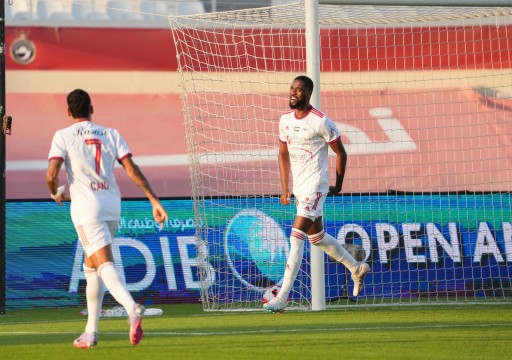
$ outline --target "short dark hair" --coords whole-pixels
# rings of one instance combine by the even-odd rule
[[[293,80],[298,80],[303,82],[305,86],[305,88],[309,89],[312,93],[314,86],[313,82],[309,77],[302,75],[298,76]]]
[[[86,118],[90,116],[91,100],[88,93],[85,91],[80,89],[76,89],[68,94],[67,99],[67,104],[73,118]]]

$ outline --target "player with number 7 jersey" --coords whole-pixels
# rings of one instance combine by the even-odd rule
[[[107,221],[119,219],[121,211],[121,194],[115,178],[114,167],[116,161],[121,162],[124,158],[132,156],[129,146],[116,129],[104,127],[89,120],[82,119],[63,129],[57,131],[54,136],[49,154],[49,159],[62,159],[66,170],[71,200],[71,216],[75,226],[98,221]]]
[[[121,214],[121,194],[115,178],[114,167],[116,160],[121,164],[129,177],[144,193],[150,201],[155,221],[162,228],[168,216],[139,167],[132,161],[129,147],[116,129],[104,127],[91,121],[93,109],[88,93],[80,89],[76,89],[67,95],[68,115],[74,120],[71,125],[55,132],[49,154],[49,161],[46,180],[51,196],[59,205],[68,197],[59,184],[59,172],[64,163],[70,188],[71,208],[71,217],[85,254],[83,267],[87,285],[86,291],[88,319],[84,333],[74,341],[75,348],[88,349],[97,345],[98,322],[105,290],[108,289],[113,297],[125,308],[130,323],[129,338],[132,345],[136,345],[142,340],[143,332],[141,324],[144,308],[141,304],[135,303],[124,282],[114,265],[112,247]]]

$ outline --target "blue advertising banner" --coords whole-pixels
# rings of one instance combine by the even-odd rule
[[[510,194],[414,194],[408,195],[380,194],[376,195],[347,195],[327,198],[324,208],[324,225],[326,232],[337,238],[343,246],[362,250],[364,260],[370,264],[372,271],[367,277],[362,295],[370,300],[426,298],[439,299],[494,299],[512,296],[512,211]],[[259,301],[265,288],[279,282],[284,273],[289,245],[288,238],[295,215],[295,207],[282,207],[277,198],[245,198],[242,203],[239,199],[205,201],[202,208],[209,209],[202,214],[206,229],[203,233],[209,244],[209,259],[215,269],[216,278],[211,280],[210,295],[220,302],[243,301]],[[326,300],[332,301],[351,294],[351,281],[344,267],[325,256]],[[309,298],[310,277],[309,252],[311,246],[307,243],[303,262],[290,299]]]
[[[6,308],[24,308],[85,305],[85,280],[82,267],[84,254],[69,216],[69,204],[60,207],[54,202],[7,202],[6,253]],[[162,230],[154,223],[149,202],[142,200],[131,200],[122,202],[122,214],[113,249],[116,266],[125,279],[129,289],[137,299],[143,299],[145,303],[197,302],[200,295],[196,256],[195,225],[191,200],[164,200],[163,204],[170,210],[170,218]]]
[[[372,266],[372,272],[367,278],[363,296],[377,298],[413,297],[433,294],[445,296],[510,296],[512,272],[512,210],[510,194],[442,195],[386,195],[347,195],[328,198],[324,208],[325,230],[344,244],[354,244],[364,250],[364,259]],[[147,304],[197,302],[200,298],[200,264],[204,275],[203,284],[220,297],[243,301],[260,301],[263,288],[279,282],[284,272],[289,245],[288,237],[295,215],[294,206],[282,207],[277,198],[252,198],[211,199],[202,201],[201,238],[209,246],[198,248],[193,202],[189,199],[164,200],[163,204],[169,211],[170,218],[162,230],[153,222],[150,204],[144,200],[124,200],[122,206],[122,216],[113,249],[116,265],[136,298]],[[82,267],[83,253],[69,215],[69,205],[59,206],[53,202],[8,201],[7,205],[6,238],[6,309],[84,305],[85,283]],[[328,300],[337,298],[346,280],[343,266],[326,258],[326,296]],[[309,297],[309,244],[307,244],[302,269],[297,280],[302,286],[296,287],[295,296]]]

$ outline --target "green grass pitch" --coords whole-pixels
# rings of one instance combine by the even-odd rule
[[[78,315],[80,309],[74,308],[27,310],[11,310],[0,316],[0,359],[105,359],[109,360],[124,359],[310,359],[512,359],[512,304],[429,306],[398,306],[376,307],[358,306],[318,312],[289,311],[279,315],[263,312],[203,312],[201,304],[152,306],[163,309],[164,315],[146,317],[143,322],[145,334],[141,343],[134,347],[129,342],[127,320],[119,318],[101,318],[98,347],[88,350],[74,349],[71,342],[84,330],[86,318]]]

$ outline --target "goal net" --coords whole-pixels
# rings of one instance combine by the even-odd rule
[[[324,228],[359,259],[364,259],[373,268],[358,299],[352,297],[352,282],[343,266],[324,256],[325,296],[327,307],[352,304],[459,303],[512,300],[512,202],[512,8],[333,5],[318,5],[320,60],[318,67],[320,74],[320,108],[338,124],[349,157],[342,194],[328,198],[324,208]],[[197,227],[196,233],[203,306],[205,310],[261,309],[263,290],[281,282],[289,249],[289,237],[296,207],[279,204],[281,187],[277,162],[279,117],[288,110],[288,91],[293,78],[313,70],[306,68],[306,9],[304,1],[265,8],[170,18],[180,72],[187,147]],[[310,247],[307,243],[304,258],[290,297],[290,308],[311,309],[311,280]]]

